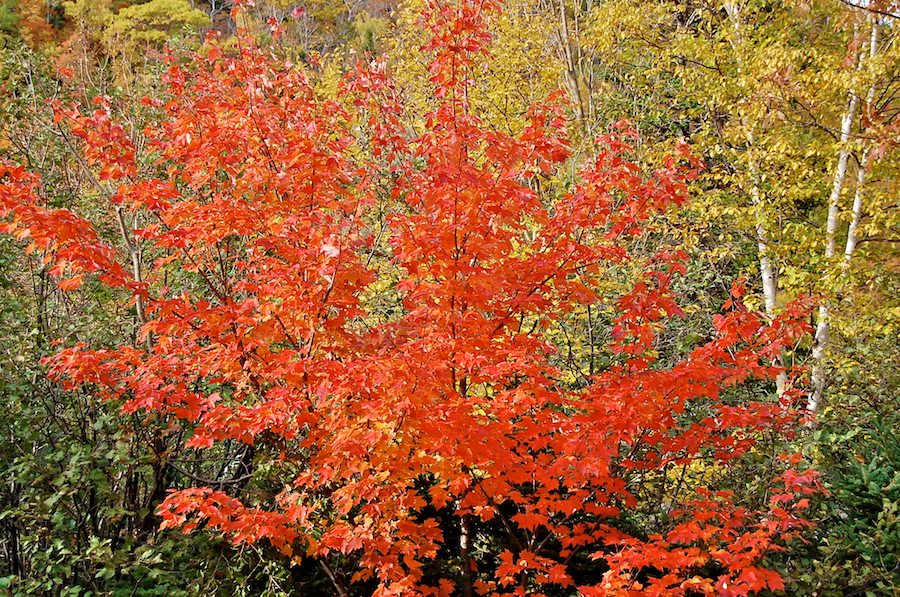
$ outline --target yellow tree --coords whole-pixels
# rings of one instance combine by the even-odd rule
[[[559,87],[559,77],[562,67],[553,48],[547,44],[547,34],[553,27],[553,16],[536,9],[534,4],[525,0],[512,0],[504,4],[504,12],[490,16],[491,40],[488,49],[490,55],[475,56],[476,66],[473,70],[476,81],[467,91],[467,98],[474,112],[480,115],[489,126],[509,134],[520,134],[527,125],[526,113],[530,106],[546,101]],[[427,39],[427,33],[417,24],[419,12],[424,3],[420,0],[415,0],[402,6],[397,16],[397,22],[386,43],[389,65],[409,103],[408,120],[411,126],[421,126],[421,116],[433,111],[441,99],[433,96],[428,84],[430,59],[420,51]]]
[[[865,10],[829,0],[811,3],[765,2],[727,0],[692,3],[633,0],[596,6],[581,40],[597,49],[594,67],[607,74],[609,89],[650,89],[663,122],[655,129],[663,136],[685,136],[703,154],[708,167],[704,191],[697,196],[695,228],[711,237],[718,236],[720,252],[738,257],[741,246],[754,245],[761,300],[770,316],[774,316],[786,300],[804,292],[823,296],[813,357],[813,387],[808,406],[812,412],[820,410],[826,385],[829,333],[845,314],[834,297],[851,295],[861,229],[872,239],[890,228],[895,217],[881,197],[891,187],[894,97],[897,88],[896,53],[892,37],[896,28],[888,6],[872,3]],[[869,265],[876,254],[870,250],[863,258]],[[649,113],[630,110],[639,118]],[[786,380],[779,379],[779,394]],[[845,313],[858,321],[858,313]]]

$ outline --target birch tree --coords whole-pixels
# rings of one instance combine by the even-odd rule
[[[825,234],[825,244],[824,255],[827,263],[832,261],[836,253],[838,224],[841,201],[851,157],[850,144],[857,120],[859,94],[855,86],[850,89],[846,110],[841,120],[839,156],[834,176],[834,182],[829,200]],[[812,387],[807,408],[812,413],[818,413],[822,404],[825,386],[825,374],[824,359],[828,347],[830,332],[830,302],[827,298],[819,307],[813,354]],[[856,189],[847,236],[844,260],[837,275],[841,280],[845,279],[857,242],[856,236],[862,211],[862,200],[867,168],[870,160],[869,148],[865,148],[858,168]],[[866,28],[870,33],[868,44],[868,60],[873,63],[878,54],[879,24],[871,13],[866,18]],[[860,72],[867,67],[865,55],[858,46],[853,57]],[[866,98],[866,103],[870,113],[876,90],[875,81],[871,81]]]
[[[599,57],[593,66],[607,78],[595,87],[620,93],[625,89],[654,98],[651,110],[606,98],[628,116],[653,124],[662,141],[671,136],[685,136],[705,158],[708,167],[692,218],[675,226],[685,246],[734,263],[758,283],[758,302],[772,317],[789,301],[804,294],[822,297],[816,337],[795,347],[783,346],[785,367],[810,359],[811,373],[808,410],[819,413],[828,388],[830,369],[840,364],[829,359],[837,332],[843,346],[851,337],[856,344],[892,329],[891,293],[879,289],[875,278],[861,271],[890,262],[892,241],[896,238],[896,205],[888,197],[895,184],[895,161],[890,151],[895,142],[896,51],[893,42],[895,26],[889,7],[873,3],[864,7],[829,1],[797,4],[730,0],[694,3],[635,1],[599,4],[593,9],[581,40]],[[856,296],[869,296],[866,316],[861,318]],[[776,393],[783,395],[787,378],[780,376]],[[860,261],[860,243],[868,250]]]

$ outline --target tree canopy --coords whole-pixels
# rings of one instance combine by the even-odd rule
[[[880,212],[892,186],[892,15],[828,5],[647,3],[559,5],[458,0],[414,2],[391,14],[373,6],[235,4],[224,21],[220,7],[154,2],[91,10],[84,2],[66,5],[66,20],[4,52],[4,125],[0,159],[3,318],[11,322],[1,386],[10,403],[0,455],[14,475],[0,505],[0,552],[11,556],[0,572],[0,595],[231,594],[412,595],[705,595],[836,594],[849,587],[891,591],[898,469],[883,394],[895,389],[889,373],[859,360],[864,349],[890,355],[892,298],[858,281],[870,265],[890,281],[891,255],[864,246],[893,229],[891,206]],[[849,333],[853,302],[865,295],[874,303]],[[190,29],[210,28],[204,46],[191,42]],[[885,381],[868,395],[862,387],[867,374]],[[858,570],[842,569],[856,558],[871,563]],[[842,17],[830,30],[819,19]]]

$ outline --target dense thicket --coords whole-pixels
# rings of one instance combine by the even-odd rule
[[[796,297],[812,296],[807,316],[818,332],[784,342],[759,365],[784,366],[793,376],[750,380],[722,394],[729,408],[782,404],[816,411],[816,420],[796,435],[787,425],[757,431],[745,452],[723,460],[708,443],[696,454],[651,450],[634,439],[648,426],[623,429],[623,445],[654,462],[644,473],[618,473],[626,487],[612,528],[637,540],[633,555],[654,546],[654,534],[679,528],[674,506],[707,486],[731,492],[731,502],[762,513],[771,495],[770,482],[785,470],[780,454],[799,452],[798,469],[817,468],[826,491],[813,498],[803,542],[774,544],[743,563],[782,574],[788,595],[896,594],[900,589],[900,446],[897,439],[897,308],[895,170],[895,5],[883,1],[857,8],[838,2],[507,3],[502,12],[486,14],[485,52],[469,54],[464,108],[471,130],[494,131],[486,146],[520,138],[534,127],[529,105],[567,100],[569,156],[531,172],[510,165],[508,174],[552,213],[585,189],[580,164],[610,155],[592,140],[626,117],[638,134],[626,156],[646,186],[622,192],[649,193],[654,171],[680,141],[704,164],[685,208],[657,213],[640,224],[647,232],[615,239],[629,259],[613,259],[586,284],[586,296],[564,308],[569,295],[552,297],[546,320],[525,309],[520,322],[539,343],[549,388],[584,395],[623,364],[621,296],[646,296],[661,283],[659,256],[683,253],[686,275],[666,278],[667,293],[685,313],[656,322],[642,358],[661,387],[675,387],[665,375],[714,339],[713,321],[743,275],[749,290],[739,302],[775,320]],[[154,209],[123,210],[118,184],[132,185],[133,198],[148,190],[135,183],[181,176],[179,184],[216,196],[216,176],[193,182],[177,172],[219,172],[224,184],[235,160],[287,161],[251,147],[258,134],[238,126],[222,137],[219,165],[191,167],[188,154],[161,150],[145,127],[171,117],[164,104],[180,94],[167,59],[186,65],[210,56],[201,35],[215,31],[221,65],[237,55],[238,28],[246,28],[272,64],[297,63],[310,79],[284,86],[282,65],[264,77],[278,81],[262,102],[309,101],[334,114],[325,132],[345,132],[354,169],[367,162],[380,178],[347,171],[336,193],[348,193],[348,179],[370,192],[355,255],[364,263],[356,289],[336,297],[338,311],[362,300],[346,324],[352,333],[386,324],[398,359],[416,345],[402,331],[418,290],[401,285],[405,254],[423,253],[395,235],[398,216],[421,213],[408,192],[429,188],[425,179],[399,192],[397,180],[416,178],[436,151],[401,146],[419,137],[442,147],[443,95],[434,93],[434,52],[419,16],[425,4],[257,4],[233,15],[230,6],[155,1],[131,6],[98,2],[2,4],[2,160],[39,174],[41,208],[72,210],[71,222],[56,221],[58,236],[30,251],[23,234],[0,238],[3,337],[0,461],[9,478],[0,493],[0,595],[269,594],[372,594],[377,582],[358,572],[368,567],[393,580],[416,577],[409,562],[389,573],[363,552],[337,545],[303,559],[290,555],[329,534],[360,530],[363,502],[320,512],[290,551],[267,535],[249,545],[209,527],[190,534],[160,529],[157,509],[170,490],[212,490],[270,510],[313,453],[269,428],[254,442],[220,429],[212,445],[198,450],[195,414],[148,403],[134,410],[134,395],[87,383],[75,387],[48,380],[46,359],[65,347],[154,349],[167,334],[165,314],[151,303],[162,287],[205,303],[205,313],[223,306],[218,275],[226,285],[241,280],[239,261],[257,234],[236,228],[175,268],[157,264],[151,236],[133,236],[153,223]],[[556,595],[595,583],[616,566],[612,550],[593,560],[579,549],[563,557],[563,526],[598,522],[590,516],[529,520],[562,492],[541,494],[538,481],[509,483],[514,492],[495,491],[492,517],[468,509],[459,486],[434,503],[442,479],[413,454],[398,460],[395,453],[382,468],[429,499],[412,507],[416,526],[433,519],[442,538],[418,578],[428,585],[447,578],[461,592],[492,589],[497,574],[532,594],[548,574]],[[80,222],[89,223],[131,280],[145,278],[152,293],[137,301],[89,276],[59,288],[61,270],[48,258],[64,229],[77,238]],[[716,579],[734,569],[711,557],[706,565],[631,563],[628,591],[675,583],[662,572]],[[358,60],[384,55],[396,94],[360,96],[340,80]],[[449,385],[477,404],[468,429],[504,419],[489,413],[488,397],[520,387],[529,375],[523,369],[477,398],[477,368]],[[378,441],[342,418],[327,423],[363,434],[337,438],[372,453],[426,440],[418,432],[389,440],[379,424],[404,416],[388,410],[367,419],[381,435]],[[254,383],[203,373],[191,378],[187,390],[236,404]],[[521,212],[519,250],[547,237],[542,216]],[[299,322],[287,322],[285,331],[265,333],[272,355],[304,341]],[[351,353],[319,331],[327,367],[349,368]],[[565,428],[518,455],[564,454]],[[357,469],[313,492],[322,501],[326,493],[371,482]],[[704,420],[711,403],[697,404],[673,425],[686,430]],[[497,454],[473,467],[469,451],[467,478],[500,479],[507,472],[484,473]],[[319,264],[348,252],[324,239],[310,259]],[[581,232],[577,240],[589,251],[604,250],[604,232]],[[544,552],[520,565],[521,543],[541,537]],[[500,260],[477,265],[493,272],[483,287],[501,284],[506,266]],[[503,214],[480,222],[485,240],[509,224]],[[340,412],[353,390],[322,391]],[[255,222],[270,228],[289,216],[290,208]],[[198,354],[216,342],[207,330],[192,350]],[[246,70],[230,78],[237,91],[252,82]],[[496,435],[522,441],[523,425]],[[397,171],[402,151],[422,154]],[[24,172],[12,168],[3,175],[6,188]],[[550,251],[543,258],[560,266],[566,259]],[[441,276],[420,282],[433,294]],[[95,98],[104,98],[100,115],[90,116]],[[226,144],[247,135],[237,152]]]

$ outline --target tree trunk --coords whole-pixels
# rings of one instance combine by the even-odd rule
[[[574,108],[579,126],[584,127],[587,115],[582,90],[582,76],[579,61],[579,48],[573,48],[573,41],[570,35],[565,7],[565,0],[559,0],[559,25],[557,31],[562,52],[562,57],[566,68],[563,82]]]
[[[848,231],[844,255],[844,260],[842,268],[845,273],[851,265],[852,257],[858,243],[858,238],[857,234],[862,212],[863,189],[868,173],[872,157],[872,152],[867,148],[864,152],[862,162],[857,173],[857,185],[851,215],[851,220]]]
[[[471,554],[473,527],[472,514],[465,514],[460,517],[460,556],[461,578],[461,597],[474,597],[473,580],[473,574]]]
[[[763,214],[765,201],[760,190],[757,160],[752,154],[755,144],[755,133],[742,116],[740,121],[748,147],[750,182],[749,194],[755,210],[755,232],[766,316],[771,320],[776,316],[778,285],[778,269],[771,257],[771,245]],[[743,68],[741,57],[743,42],[740,18],[741,7],[737,3],[725,2],[725,9],[733,28],[733,38],[731,44],[737,60],[739,74]],[[784,364],[783,352],[773,360],[773,365],[783,369],[776,376],[776,390],[779,400],[783,396],[787,382],[787,373],[783,370]]]
[[[857,93],[851,89],[847,107],[842,117],[840,142],[841,146],[829,203],[825,237],[825,252],[826,264],[832,260],[836,251],[836,237],[841,196],[851,153],[848,147],[856,117],[859,100]],[[813,361],[811,381],[812,389],[807,406],[808,411],[813,414],[820,412],[823,404],[826,381],[825,361],[830,335],[830,299],[826,297],[819,309],[812,357]],[[851,228],[848,234],[844,263],[838,276],[843,279],[856,244],[856,230],[862,205],[862,187],[865,181],[867,163],[860,165],[857,177],[857,185],[853,209],[855,222],[851,224]],[[871,27],[871,33],[869,53],[871,59],[876,56],[878,49],[878,25],[870,14],[868,20]],[[874,97],[874,82],[867,95],[867,102],[871,102]],[[862,67],[862,56],[856,56],[860,61],[858,68]],[[869,161],[867,152],[863,162]]]
[[[322,556],[318,558],[319,564],[328,577],[339,596],[340,597],[349,597],[350,594],[345,584],[338,574],[334,570],[326,561],[326,556]]]

